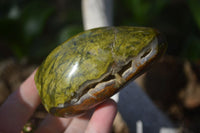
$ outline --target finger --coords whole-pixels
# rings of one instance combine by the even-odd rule
[[[46,132],[51,133],[60,133],[65,131],[66,132],[72,131],[71,129],[75,128],[72,126],[74,125],[77,129],[77,127],[80,128],[80,127],[76,125],[81,125],[82,127],[83,130],[83,126],[85,130],[85,126],[82,125],[86,125],[85,124],[83,119],[88,119],[85,121],[89,121],[87,120],[89,119],[91,115],[85,115],[80,118],[80,122],[79,119],[74,117],[75,118],[65,118],[57,117],[50,115],[48,115],[45,119],[40,125],[36,131],[36,133],[42,133]],[[75,133],[74,131],[73,133]]]
[[[21,131],[23,126],[29,118],[33,113],[37,106],[39,105],[40,101],[39,95],[38,95],[35,84],[34,79],[35,72],[33,72],[31,76],[23,83],[22,84],[19,89],[17,89],[14,93],[10,95],[3,105],[1,106],[0,111],[0,131],[3,130],[9,132],[19,132]]]
[[[115,102],[113,100],[109,99],[110,100],[106,101],[99,106],[98,106],[93,115],[90,121],[86,130],[86,133],[109,133],[112,127],[112,126],[115,116],[117,112],[117,106]]]
[[[78,117],[74,117],[72,121],[68,127],[66,129],[64,133],[79,133],[84,132],[89,122],[90,116],[91,118],[92,111],[88,111],[90,112],[86,112],[88,113],[83,115],[84,116]]]
[[[78,118],[74,118],[70,124],[69,127],[68,126],[64,133],[80,133],[84,131],[85,131],[86,128],[88,124],[88,121],[90,120],[86,119]]]
[[[73,118],[61,118],[50,115],[48,115],[45,119],[40,125],[36,131],[35,133],[63,133],[66,128],[71,123],[72,119]]]

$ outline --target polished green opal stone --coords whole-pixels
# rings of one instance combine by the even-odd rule
[[[154,49],[155,49],[157,53],[155,56],[144,61],[144,63],[140,65],[136,65],[139,69],[137,70],[141,70],[141,67],[151,63],[151,59],[155,57],[164,51],[166,43],[162,42],[160,43],[159,33],[155,30],[151,28],[133,27],[106,27],[104,28],[99,28],[86,31],[79,34],[69,39],[60,45],[51,52],[46,59],[38,69],[35,78],[35,82],[40,96],[43,104],[47,110],[56,115],[61,116],[67,116],[68,113],[62,114],[58,113],[57,109],[62,109],[71,106],[81,104],[82,100],[80,100],[83,95],[87,93],[90,89],[94,88],[97,84],[114,79],[116,79],[114,86],[115,91],[110,94],[110,96],[119,91],[119,88],[121,88],[129,78],[123,78],[120,74],[122,70],[126,70],[127,65],[131,63],[142,52],[147,49],[149,45],[153,42],[157,43]],[[83,112],[87,108],[91,108],[95,103],[90,103],[84,108],[79,109],[79,112]],[[116,82],[119,81],[116,75],[119,75],[123,82]],[[106,98],[100,98],[100,100],[97,98],[96,102],[99,102]],[[146,51],[143,56],[144,56],[150,52]],[[73,116],[73,111],[68,114]],[[76,114],[75,110],[77,109],[73,108],[74,114]],[[129,77],[134,78],[133,74]],[[95,95],[92,96],[95,100]],[[106,96],[107,99],[109,96]]]

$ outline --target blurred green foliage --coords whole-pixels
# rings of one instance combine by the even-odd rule
[[[146,25],[150,23],[155,17],[159,15],[162,10],[169,1],[167,0],[149,0],[151,1],[147,0],[125,0],[125,4],[128,8],[128,11],[129,9],[132,15],[131,19],[129,18],[133,22],[136,24],[142,25]]]
[[[199,29],[200,29],[200,1],[198,0],[189,0],[186,2],[188,2],[190,10],[191,11],[195,21]]]
[[[183,1],[177,0],[150,0],[152,1],[146,0],[124,0],[123,2],[118,0],[115,6],[115,19],[116,25],[125,25],[144,26],[148,26],[156,28],[160,31],[165,35],[168,42],[168,48],[167,53],[171,55],[177,56],[181,58],[185,58],[195,62],[200,62],[200,1],[196,0],[186,0],[188,1],[182,0]]]
[[[191,31],[187,38],[187,40],[184,47],[183,48],[183,52],[182,52],[184,57],[185,57],[192,61],[196,61],[200,62],[200,33],[199,35],[200,27],[200,1],[198,0],[189,0],[187,1],[192,15],[196,25],[197,25],[198,29],[191,29]]]
[[[37,37],[41,35],[47,20],[52,13],[54,9],[48,5],[42,2],[36,1],[31,1],[31,2],[27,4],[24,8],[21,8],[17,5],[12,5],[8,11],[8,12],[7,16],[1,18],[0,21],[0,34],[2,43],[3,43],[7,44],[10,49],[13,53],[13,54],[19,58],[21,58],[26,55],[27,55],[30,50],[30,46],[33,40]]]
[[[8,0],[10,1],[2,0],[0,2],[0,60],[11,56],[21,60],[24,56],[25,57],[32,61],[41,61],[52,49],[73,35],[83,30],[81,12],[81,1],[63,0],[54,1],[52,0]],[[154,0],[148,1],[150,0],[114,0],[114,25],[118,26],[122,25],[139,26],[147,26],[154,27],[161,31],[166,37],[169,45],[167,53],[171,55],[177,56],[188,59],[195,62],[200,61],[200,1],[196,0]]]
[[[18,59],[22,59],[22,58],[26,57],[34,61],[40,60],[44,58],[49,52],[65,39],[60,40],[62,35],[67,29],[67,33],[65,37],[62,37],[66,39],[79,32],[82,31],[81,20],[81,15],[80,8],[76,8],[72,9],[70,8],[66,8],[74,4],[77,4],[77,2],[71,3],[67,5],[70,2],[62,3],[58,3],[53,1],[37,0],[31,0],[27,1],[23,0],[15,0],[10,1],[0,1],[0,47],[2,48],[0,54],[0,59],[4,59],[6,57],[13,56]],[[63,3],[68,6],[60,7]],[[74,20],[76,22],[74,25]]]

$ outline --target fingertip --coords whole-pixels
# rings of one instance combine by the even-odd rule
[[[88,125],[88,127],[86,131],[88,133],[97,133],[95,132],[109,133],[111,130],[113,122],[117,112],[117,105],[113,100],[109,99],[107,100],[103,103],[98,106],[95,111]]]
[[[38,128],[35,132],[36,133],[47,133],[64,132],[64,131],[70,124],[72,120],[72,118],[68,118],[56,117],[49,114],[50,115],[47,115],[45,119],[42,122]]]
[[[23,101],[25,101],[27,105],[31,106],[30,107],[35,109],[39,104],[41,102],[40,99],[35,83],[34,77],[37,70],[35,70],[21,85],[19,89],[20,95]]]
[[[34,78],[35,70],[22,84],[19,89],[12,93],[0,108],[0,120],[1,130],[7,130],[11,132],[19,132],[22,128],[23,126],[33,113],[36,108],[39,104],[40,103],[40,99],[35,85]]]
[[[97,110],[103,107],[107,106],[112,109],[113,107],[113,110],[117,110],[117,106],[116,102],[112,99],[109,99],[103,102],[103,103],[98,106],[97,106],[96,110]]]

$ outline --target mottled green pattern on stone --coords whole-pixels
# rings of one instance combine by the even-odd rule
[[[111,71],[111,66],[115,65],[116,68],[124,65],[128,58],[131,57],[137,56],[140,51],[149,44],[156,35],[155,31],[150,28],[126,27],[112,27],[108,28],[100,28],[86,31],[75,36],[71,38],[62,44],[52,51],[43,63],[39,68],[36,74],[35,78],[37,89],[39,90],[39,94],[45,107],[49,112],[50,108],[59,106],[59,104],[70,103],[71,97],[78,95],[75,93],[79,92],[79,88],[86,82],[95,80],[99,79],[103,75]]]

